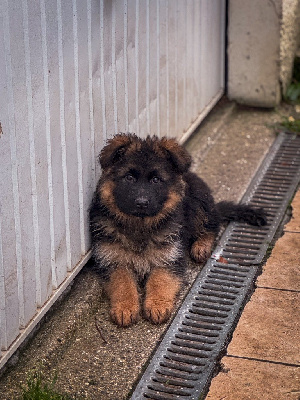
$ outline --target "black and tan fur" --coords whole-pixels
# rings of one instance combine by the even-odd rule
[[[173,139],[149,137],[143,140],[132,134],[119,134],[109,141],[100,154],[99,158],[102,170],[90,211],[90,218],[94,261],[106,280],[106,287],[111,305],[111,317],[119,326],[127,326],[137,321],[141,314],[154,323],[162,323],[168,319],[173,308],[176,296],[179,291],[186,265],[186,250],[196,262],[202,263],[209,257],[212,246],[222,223],[232,220],[241,220],[256,225],[264,225],[266,221],[263,212],[243,205],[235,205],[230,202],[215,203],[208,187],[199,177],[189,171],[191,159],[187,151]],[[140,294],[142,287],[144,294]]]

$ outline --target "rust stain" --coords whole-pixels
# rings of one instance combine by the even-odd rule
[[[218,260],[216,261],[224,264],[228,264],[228,260],[221,256],[220,256]]]

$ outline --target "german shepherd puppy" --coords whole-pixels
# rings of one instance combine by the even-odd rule
[[[186,266],[186,250],[192,259],[199,263],[205,262],[210,255],[213,244],[222,223],[234,220],[243,221],[253,225],[266,225],[265,213],[245,205],[236,205],[230,202],[215,203],[210,190],[203,180],[190,171],[191,158],[187,151],[173,139],[149,137],[142,139],[133,134],[117,134],[101,151],[99,159],[102,170],[90,210],[90,223],[92,239],[93,257],[98,268],[104,276],[111,307],[110,313],[113,320],[119,326],[129,326],[138,320],[142,310],[145,317],[155,324],[163,323],[170,317],[176,296],[180,289]],[[142,297],[140,293],[142,287],[144,293]]]

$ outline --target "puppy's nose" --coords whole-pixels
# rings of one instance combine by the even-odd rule
[[[141,209],[145,209],[147,208],[149,204],[149,200],[145,197],[141,197],[143,196],[136,198],[135,203],[137,207]]]

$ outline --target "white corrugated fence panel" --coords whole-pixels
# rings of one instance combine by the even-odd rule
[[[89,258],[89,235],[87,210],[100,172],[97,157],[106,140],[118,132],[134,132],[143,137],[149,134],[177,137],[181,142],[189,135],[223,94],[224,82],[224,50],[225,0],[98,0],[57,0],[53,1],[3,0],[0,6],[0,256],[0,326],[1,366],[6,362]]]

